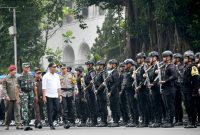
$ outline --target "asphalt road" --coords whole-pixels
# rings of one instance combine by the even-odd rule
[[[15,127],[10,127],[10,130],[6,131],[5,132],[4,127],[0,127],[0,135],[62,135],[60,134],[67,135],[200,135],[200,127],[195,129],[184,129],[183,127],[169,128],[170,129],[158,128],[155,129],[151,128],[128,128],[124,127],[112,128],[96,128],[84,127],[86,128],[73,127],[69,129],[65,129],[62,127],[57,127],[56,130],[51,130],[47,127],[45,127],[42,129],[35,129],[31,131],[16,130]]]

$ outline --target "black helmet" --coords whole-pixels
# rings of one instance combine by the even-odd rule
[[[97,61],[96,65],[104,65],[105,66],[106,65],[105,61],[100,60],[98,61]]]
[[[72,70],[72,66],[68,66],[70,65],[66,66],[66,68]]]
[[[146,54],[142,52],[141,52],[136,55],[136,59],[145,58],[146,58]]]
[[[86,63],[85,61],[85,65],[89,65],[90,64],[94,65],[94,62],[90,60],[89,59]]]
[[[123,62],[126,64],[131,64],[132,66],[136,65],[136,62],[134,60],[130,59],[127,59]]]
[[[120,62],[122,63],[119,63],[119,67],[125,67],[125,63],[124,62]]]
[[[118,65],[118,61],[115,59],[111,59],[110,61],[109,59],[109,64],[114,64]]]
[[[85,69],[81,66],[80,66],[76,68],[75,67],[75,71],[83,72],[84,70]]]
[[[162,57],[168,57],[168,56],[172,57],[173,55],[173,54],[170,50],[166,50],[168,51],[164,51],[162,54]]]
[[[175,58],[178,58],[182,59],[182,55],[180,53],[177,53],[173,54],[174,59]]]
[[[197,58],[200,58],[200,52],[199,52],[195,54],[196,59]]]
[[[156,56],[158,58],[159,57],[159,53],[157,51],[153,51],[149,53],[148,56],[148,57],[152,57]]]
[[[184,57],[188,57],[190,59],[194,60],[195,56],[193,51],[189,50],[184,53]]]
[[[147,57],[145,60],[146,63],[150,63],[150,57]],[[153,56],[152,55],[152,57],[153,57]]]

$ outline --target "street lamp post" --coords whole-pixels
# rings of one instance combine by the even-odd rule
[[[13,8],[13,20],[14,32],[14,36],[13,34],[14,38],[14,59],[16,67],[16,72],[17,70],[17,34],[16,21],[16,8]]]
[[[17,35],[16,20],[16,7],[0,7],[0,9],[13,9],[13,28],[12,25],[9,29],[9,34],[13,36],[14,38],[14,62],[16,66],[16,72],[17,70]]]

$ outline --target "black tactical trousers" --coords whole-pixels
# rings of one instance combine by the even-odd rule
[[[5,118],[5,106],[3,98],[0,103],[0,120],[4,120]]]
[[[97,123],[97,108],[98,110],[97,105],[96,96],[92,90],[90,90],[86,93],[85,97],[86,96],[88,109],[89,113],[89,116],[91,120],[93,125],[96,125]]]
[[[200,96],[198,96],[197,99],[197,111],[198,121],[196,122],[200,123]]]
[[[153,111],[153,121],[151,122],[160,123],[162,122],[162,99],[159,88],[152,88],[151,91],[152,102],[151,102],[153,107],[151,108],[153,108],[152,113]]]
[[[138,124],[139,115],[138,112],[138,104],[136,98],[134,96],[135,93],[134,92],[132,89],[127,89],[126,92],[126,97],[128,105],[128,109],[131,116],[131,122],[134,123]]]
[[[72,123],[75,123],[75,116],[74,105],[73,100],[74,100],[73,96],[69,97],[62,97],[63,109],[63,121],[66,123],[68,121]]]
[[[142,117],[144,125],[145,124],[149,124],[150,112],[149,108],[150,104],[149,93],[147,89],[141,89],[142,90],[139,90],[138,96],[138,100],[139,106],[140,114]]]
[[[177,86],[179,87],[175,87],[177,88],[175,95],[175,121],[178,122],[182,122],[183,116],[182,100],[182,94],[181,87]]]
[[[59,99],[58,98],[54,98],[46,97],[47,99],[47,113],[49,125],[52,126],[53,125],[53,121],[56,120],[57,120],[59,112],[59,108],[60,104],[59,103]]]
[[[107,106],[107,99],[106,94],[102,93],[101,93],[97,95],[97,99],[99,106],[99,111],[101,119],[102,122],[106,124],[107,124],[107,117],[108,113]]]
[[[192,96],[192,94],[190,93],[184,93],[184,102],[186,109],[186,111],[188,115],[188,119],[191,124],[195,125],[196,123],[196,118],[197,114],[196,112],[197,110],[196,109],[200,106],[197,106],[198,104],[197,105],[198,101],[198,96]]]
[[[175,98],[175,93],[166,93],[168,94],[164,93],[163,94],[163,99],[166,110],[166,117],[167,123],[173,123],[173,121],[175,114],[175,104],[174,106]]]
[[[126,123],[130,120],[128,110],[128,105],[125,91],[123,91],[120,96],[120,108],[122,116],[123,122]]]
[[[112,116],[114,123],[118,123],[120,119],[120,113],[121,115],[120,111],[119,96],[120,95],[113,95],[109,97],[110,101],[110,107],[112,115]]]
[[[89,116],[88,117],[89,112],[88,111],[87,101],[88,100],[84,99],[84,93],[80,92],[78,93],[77,102],[77,110],[78,114],[80,114],[81,123],[85,123],[84,124],[86,123]]]

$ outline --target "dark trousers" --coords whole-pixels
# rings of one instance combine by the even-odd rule
[[[196,124],[196,120],[197,112],[196,114],[197,109],[199,106],[197,108],[198,96],[192,96],[192,94],[190,93],[184,93],[184,102],[186,109],[187,115],[188,113],[188,120],[191,124],[195,125]]]
[[[97,96],[97,100],[99,105],[99,109],[101,120],[103,123],[107,124],[107,117],[108,113],[107,106],[107,99],[105,94],[103,93],[99,93]]]
[[[59,99],[57,98],[53,98],[47,97],[47,113],[49,125],[52,126],[53,125],[53,121],[56,120],[57,120],[59,111]]]
[[[128,105],[125,91],[123,91],[120,96],[120,102],[121,100],[120,104],[120,108],[122,116],[123,122],[127,123],[130,119],[129,116],[128,109]]]
[[[175,108],[174,104],[175,100],[175,93],[166,93],[168,94],[163,93],[163,99],[166,110],[166,114],[167,122],[169,123],[173,123],[173,121],[175,114]]]
[[[143,119],[143,123],[145,124],[149,124],[150,112],[150,107],[149,109],[150,104],[149,93],[147,89],[143,89],[139,90],[138,96],[139,108],[139,110],[142,112],[140,112]]]
[[[153,108],[152,106],[153,110],[152,113],[153,111],[153,119],[154,117],[153,122],[157,123],[161,123],[162,121],[162,99],[159,88],[152,88],[151,91],[152,102]]]
[[[85,96],[86,96],[88,109],[89,111],[89,115],[92,122],[92,124],[95,124],[93,125],[97,124],[97,109],[98,103],[97,105],[96,97],[94,93],[95,92],[92,92],[91,90],[87,92]]]
[[[74,105],[73,100],[74,100],[73,96],[69,97],[62,97],[63,109],[63,121],[65,122],[70,121],[71,123],[75,123],[75,116]]]
[[[80,114],[81,123],[86,123],[89,116],[87,115],[89,114],[88,109],[87,102],[85,98],[84,100],[84,93],[80,92],[78,93],[77,104],[77,108],[78,114]]]
[[[126,89],[126,97],[128,105],[128,109],[131,116],[131,122],[134,123],[138,124],[139,115],[138,110],[138,103],[134,95],[135,94],[132,89],[128,89],[127,91]]]
[[[180,86],[179,88],[178,86],[176,91],[175,98],[175,121],[178,122],[182,122],[183,116],[182,100],[182,94]]]
[[[119,95],[113,95],[109,97],[110,103],[110,107],[112,115],[112,116],[114,123],[118,123],[120,119],[120,115],[121,113],[120,112]]]
[[[3,98],[0,103],[0,120],[4,120],[5,118],[5,106]]]
[[[44,112],[44,103],[42,97],[38,97],[38,102],[33,103],[35,104],[35,120],[36,118],[35,123],[37,124],[41,122],[41,118],[43,121],[45,119]]]

